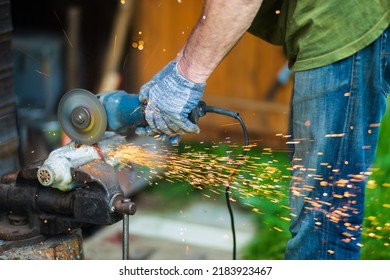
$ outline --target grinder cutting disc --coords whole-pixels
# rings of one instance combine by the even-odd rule
[[[99,141],[103,136],[107,128],[107,116],[104,107],[98,98],[92,93],[83,89],[74,89],[67,92],[61,99],[58,106],[58,119],[62,128],[67,135],[69,137],[77,143],[90,145]]]

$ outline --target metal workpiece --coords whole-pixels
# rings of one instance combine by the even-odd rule
[[[68,191],[74,189],[77,184],[73,179],[72,168],[78,167],[94,160],[102,160],[114,166],[118,166],[119,162],[118,159],[108,157],[108,152],[122,144],[126,144],[126,139],[122,136],[116,134],[112,132],[107,132],[105,138],[95,145],[82,145],[78,146],[74,141],[62,147],[51,152],[48,158],[44,162],[37,172],[37,177],[40,183],[44,186],[55,188],[64,191]]]

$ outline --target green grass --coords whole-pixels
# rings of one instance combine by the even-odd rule
[[[362,254],[362,259],[390,259],[390,174],[390,110],[387,110],[381,124],[380,138],[374,165],[374,171],[369,182],[366,193],[366,202],[365,213],[364,230]],[[388,106],[390,105],[390,101],[388,99]]]

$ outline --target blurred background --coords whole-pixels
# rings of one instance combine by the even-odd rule
[[[179,52],[201,12],[202,1],[192,0],[40,0],[34,1],[0,0],[0,64],[0,115],[0,170],[3,174],[47,157],[51,151],[63,145],[66,139],[57,121],[56,111],[59,100],[70,88],[84,88],[94,93],[120,89],[134,93]],[[289,103],[291,98],[292,80],[280,47],[273,46],[247,33],[209,79],[204,97],[207,104],[239,112],[245,122],[253,147],[250,152],[253,166],[267,167],[255,171],[267,187],[278,187],[278,198],[264,192],[250,191],[245,195],[238,190],[233,204],[239,258],[254,259],[283,259],[284,248],[289,237],[288,228],[289,213],[287,200],[289,172],[287,143],[288,134]],[[176,182],[153,178],[132,194],[139,210],[130,220],[130,242],[131,256],[135,259],[230,259],[232,252],[232,231],[223,191],[215,192],[205,189],[196,189],[185,181]],[[377,171],[369,186],[363,259],[390,259],[389,172],[390,168],[389,143],[390,120],[387,114],[383,123],[381,142],[376,163]],[[231,153],[232,146],[242,144],[244,140],[241,126],[234,120],[222,116],[206,115],[200,122],[201,134],[184,136],[179,149],[191,149],[223,156]],[[121,224],[106,227],[86,236],[84,242],[85,256],[89,259],[121,259],[120,237]]]
[[[22,118],[35,116],[46,120],[56,113],[58,99],[68,90],[77,87],[81,87],[97,93],[109,90],[122,89],[134,93],[158,71],[176,56],[187,38],[201,11],[202,1],[119,1],[111,0],[89,1],[39,1],[33,3],[15,0],[11,2],[14,29],[13,34],[13,44],[15,89]],[[268,44],[248,34],[228,56],[208,82],[205,97],[207,104],[227,108],[239,112],[245,120],[246,125],[253,139],[258,139],[268,146],[283,147],[283,139],[274,135],[286,133],[291,85],[287,79],[279,88],[278,73],[284,70],[285,61],[281,49]],[[201,120],[202,134],[198,137],[202,141],[232,137],[232,133],[242,136],[241,128],[225,117],[213,116]],[[36,94],[30,93],[32,88]]]

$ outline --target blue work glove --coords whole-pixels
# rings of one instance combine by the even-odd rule
[[[151,80],[150,80],[141,87],[139,94],[139,98],[140,102],[146,105],[149,98],[149,93],[151,88],[159,82],[170,72],[172,71],[176,64],[176,61],[172,61],[166,65],[163,69],[153,76]],[[160,140],[166,140],[167,136],[163,134],[156,135],[156,133],[152,132],[149,126],[145,127],[137,127],[135,133],[140,136],[154,136]],[[172,144],[178,144],[180,141],[180,136],[173,136],[169,138],[169,139]]]
[[[159,82],[169,73],[171,72],[177,63],[176,61],[172,61],[166,65],[162,70],[152,77],[152,79],[143,85],[140,90],[139,95],[139,99],[141,103],[145,103],[146,104],[149,97],[149,93],[151,88]]]
[[[206,83],[198,84],[190,81],[180,75],[177,69],[177,61],[171,62],[152,78],[153,79],[142,87],[139,97],[140,102],[146,104],[145,111],[145,118],[149,126],[145,128],[137,128],[136,133],[140,135],[156,136],[163,139],[169,137],[172,143],[180,141],[180,135],[187,133],[199,133],[199,127],[188,119],[189,115],[193,109],[197,106],[203,95]]]

